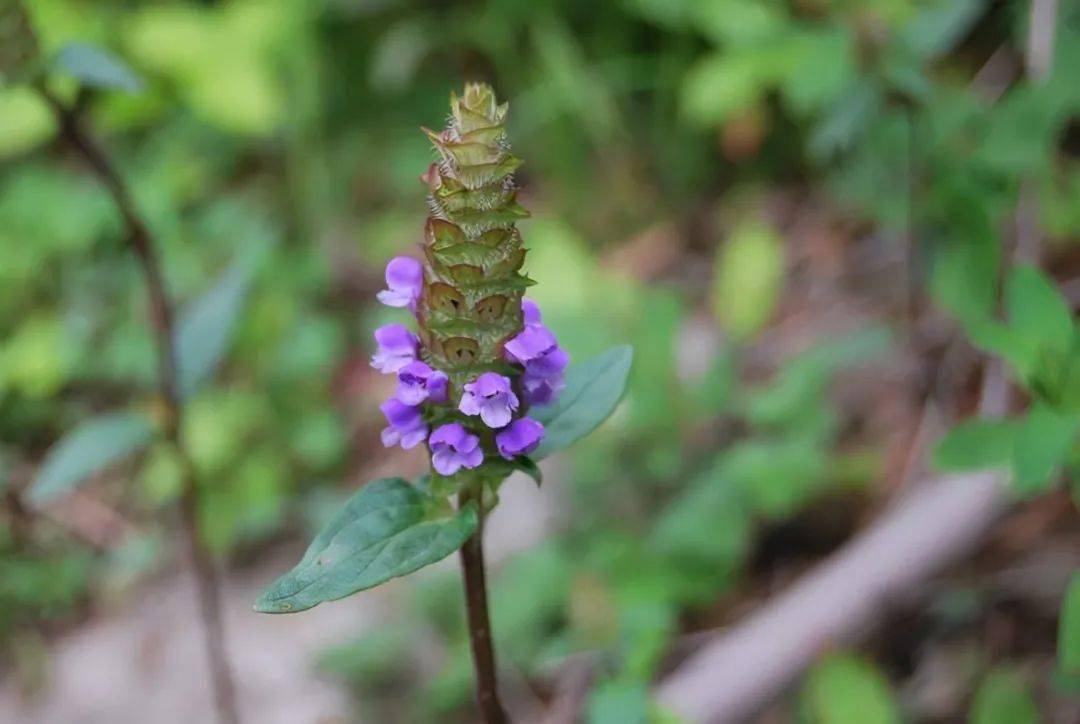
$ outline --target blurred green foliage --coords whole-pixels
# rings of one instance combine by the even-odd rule
[[[882,449],[851,448],[832,390],[838,372],[879,358],[892,342],[883,328],[825,340],[783,361],[768,379],[744,374],[749,350],[781,308],[792,265],[781,230],[761,210],[768,185],[797,184],[890,242],[911,238],[914,275],[981,348],[1004,357],[1036,402],[1022,419],[961,425],[937,451],[944,468],[1013,464],[1022,493],[1048,490],[1062,467],[1075,466],[1080,350],[1075,318],[1050,281],[1029,268],[1009,273],[999,314],[1009,221],[1025,186],[1037,190],[1035,214],[1052,247],[1080,235],[1080,165],[1062,142],[1080,106],[1080,9],[1062,2],[1054,73],[1043,83],[989,81],[978,72],[999,49],[1016,58],[1025,48],[1026,4],[949,0],[808,1],[728,0],[495,1],[436,4],[407,0],[271,0],[195,1],[28,0],[30,16],[53,70],[50,87],[67,101],[82,95],[90,122],[115,156],[161,246],[168,283],[186,310],[207,309],[211,332],[236,327],[208,346],[221,367],[194,358],[183,365],[206,384],[190,391],[184,434],[204,485],[202,534],[221,557],[234,556],[333,510],[343,483],[376,460],[377,394],[365,372],[371,330],[385,319],[373,302],[384,259],[418,238],[424,193],[416,178],[431,158],[419,124],[436,125],[449,92],[466,79],[488,79],[511,101],[510,130],[535,219],[522,224],[536,300],[577,361],[624,342],[636,348],[630,393],[615,417],[565,460],[568,514],[554,539],[505,563],[494,577],[492,603],[499,655],[527,674],[550,675],[572,655],[594,655],[597,682],[587,710],[591,722],[666,721],[647,700],[648,685],[685,621],[736,593],[762,527],[779,523],[824,497],[867,487],[881,468]],[[132,409],[154,415],[154,350],[139,270],[124,248],[120,218],[92,176],[55,145],[53,116],[30,88],[0,85],[0,477],[21,487],[59,439],[98,414]],[[65,616],[105,587],[94,566],[124,573],[158,565],[157,518],[179,495],[178,463],[167,447],[155,444],[90,480],[98,494],[144,531],[130,550],[98,555],[47,526],[25,538],[9,515],[0,546],[0,629]],[[319,666],[352,685],[376,720],[392,720],[410,706],[409,721],[465,719],[471,678],[457,579],[432,575],[418,585],[405,620],[320,655]],[[811,721],[844,722],[855,710],[894,722],[897,704],[873,664],[844,655],[827,658],[808,678],[798,707]],[[686,234],[685,265],[712,271],[673,278],[610,263],[627,239],[668,224]],[[975,711],[1029,710],[1023,687],[992,673],[979,691]]]

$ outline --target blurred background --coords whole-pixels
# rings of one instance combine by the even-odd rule
[[[66,55],[49,87],[78,108],[127,181],[158,244],[166,279],[179,305],[211,305],[210,318],[231,320],[214,376],[189,398],[183,428],[201,482],[200,532],[223,568],[226,621],[246,722],[475,722],[459,575],[453,558],[414,577],[291,617],[256,616],[249,608],[259,591],[295,562],[312,534],[361,483],[389,472],[418,476],[427,466],[421,453],[382,449],[378,435],[388,382],[368,366],[374,328],[397,317],[374,301],[388,257],[416,249],[426,212],[420,175],[433,157],[419,126],[439,127],[464,80],[487,80],[510,105],[510,140],[526,163],[517,177],[532,218],[522,223],[535,299],[575,360],[627,342],[637,351],[629,394],[612,420],[570,452],[546,462],[542,489],[524,477],[508,480],[488,534],[494,624],[507,705],[521,721],[669,722],[648,692],[709,632],[735,623],[847,542],[909,488],[930,477],[934,442],[977,407],[982,359],[960,324],[994,304],[1002,270],[1024,242],[1073,307],[1080,302],[1080,6],[1062,0],[1040,29],[1028,3],[967,0],[668,0],[429,2],[414,0],[31,0],[26,3],[44,56]],[[29,86],[0,87],[0,720],[14,722],[186,722],[211,720],[197,615],[176,513],[181,466],[165,442],[93,438],[83,455],[116,445],[131,453],[88,477],[45,468],[50,449],[87,418],[124,411],[157,415],[155,350],[142,278],[109,195],[59,137],[49,108]],[[817,665],[759,716],[765,722],[1080,722],[1079,679],[1056,662],[1059,611],[1070,573],[1080,567],[1080,526],[1067,489],[1029,489],[971,557],[913,589],[855,649],[825,641]],[[105,48],[128,67],[115,68],[73,42]],[[109,88],[77,92],[95,72]]]

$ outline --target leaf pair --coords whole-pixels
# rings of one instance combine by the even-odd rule
[[[471,504],[456,512],[450,511],[445,500],[399,478],[383,478],[362,487],[311,543],[301,561],[268,589],[254,604],[255,611],[266,613],[289,613],[305,610],[326,601],[333,601],[375,586],[441,560],[459,548],[471,536],[477,525],[477,512]],[[539,472],[532,462],[569,446],[595,429],[613,412],[624,392],[633,358],[631,347],[616,347],[582,364],[571,367],[567,375],[567,384],[557,403],[530,412],[546,429],[545,440],[535,453],[517,466],[539,481]]]

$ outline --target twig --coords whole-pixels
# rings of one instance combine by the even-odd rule
[[[472,499],[476,501],[479,521],[475,532],[460,550],[464,581],[469,634],[476,677],[478,707],[485,724],[504,724],[509,721],[498,697],[495,662],[488,609],[483,548],[483,535],[484,519],[480,493],[462,492],[460,502],[463,507]]]
[[[53,110],[62,140],[80,154],[110,194],[123,220],[128,235],[127,242],[139,261],[145,279],[158,356],[158,383],[164,409],[164,429],[166,437],[177,451],[182,467],[181,514],[190,562],[196,582],[210,675],[218,718],[222,724],[237,724],[239,720],[232,673],[225,646],[224,624],[220,604],[220,586],[212,557],[201,541],[198,526],[199,494],[197,472],[182,440],[181,425],[183,410],[177,374],[173,311],[151,233],[137,210],[127,187],[103,150],[81,126],[77,109],[68,107],[42,84],[37,88]]]

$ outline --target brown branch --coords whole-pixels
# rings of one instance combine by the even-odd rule
[[[509,720],[498,698],[496,670],[488,608],[485,567],[483,549],[483,533],[484,519],[480,493],[473,495],[464,491],[460,497],[460,505],[464,506],[473,498],[477,504],[478,525],[475,532],[460,550],[464,581],[469,636],[476,677],[477,702],[484,724],[505,724]]]
[[[225,633],[220,601],[220,586],[212,556],[200,539],[198,524],[199,496],[197,471],[183,443],[181,432],[183,404],[180,394],[175,349],[174,315],[151,232],[138,212],[128,188],[102,148],[82,127],[77,109],[68,107],[42,84],[37,88],[54,111],[61,139],[82,157],[111,196],[122,218],[127,234],[127,242],[139,261],[145,281],[158,356],[158,385],[165,413],[165,436],[177,451],[183,469],[180,508],[190,563],[196,583],[210,676],[218,718],[222,724],[237,724],[239,720],[232,672],[225,646]]]

